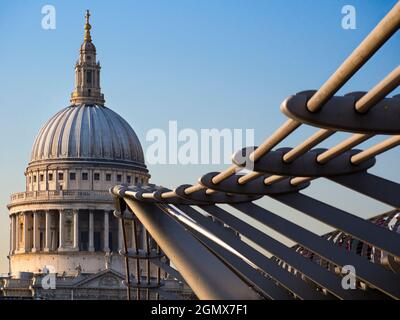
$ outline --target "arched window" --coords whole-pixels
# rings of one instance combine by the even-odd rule
[[[92,72],[93,71],[89,70],[87,72],[87,76],[86,80],[87,78],[87,83],[90,84],[92,83]]]

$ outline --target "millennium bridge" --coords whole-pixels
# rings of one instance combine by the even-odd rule
[[[232,157],[232,165],[224,171],[206,173],[194,184],[181,185],[172,190],[155,185],[139,186],[117,185],[110,191],[115,198],[116,209],[114,214],[122,220],[131,220],[146,227],[147,251],[127,249],[127,240],[124,233],[125,248],[119,252],[126,258],[126,285],[129,299],[132,290],[148,290],[163,284],[159,281],[153,283],[151,279],[141,280],[138,262],[135,277],[131,276],[128,259],[144,260],[162,267],[161,257],[166,257],[174,267],[167,270],[189,286],[199,299],[391,299],[400,299],[400,215],[397,210],[400,206],[400,184],[367,172],[376,164],[376,156],[400,145],[400,95],[387,96],[400,85],[400,67],[395,65],[393,71],[367,91],[350,92],[342,96],[336,94],[396,32],[400,26],[400,3],[398,2],[318,90],[306,90],[287,97],[281,105],[281,110],[288,119],[258,147],[250,146],[236,152]],[[301,192],[317,178],[324,178],[389,206],[394,210],[370,219],[364,219]],[[269,197],[336,230],[321,236],[253,202],[263,197]],[[275,149],[277,145],[304,125],[310,125],[319,129],[297,146]],[[249,223],[252,219],[297,243],[293,246],[287,246]],[[341,132],[351,133],[350,137],[330,148],[319,146],[328,138]],[[356,147],[377,135],[384,135],[383,141],[363,150]],[[154,239],[159,247],[155,251],[149,249],[149,238]],[[347,277],[354,280],[351,288],[345,285]],[[237,210],[246,218],[240,220],[236,215]],[[263,250],[257,250],[247,239]]]

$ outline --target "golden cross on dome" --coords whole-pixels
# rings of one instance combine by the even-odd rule
[[[91,37],[90,32],[91,26],[89,22],[90,13],[89,10],[86,10],[85,20],[86,18],[85,31],[84,40],[89,42],[91,41]]]
[[[89,25],[89,20],[90,14],[89,10],[86,10],[86,15],[85,16],[87,25],[88,23]]]

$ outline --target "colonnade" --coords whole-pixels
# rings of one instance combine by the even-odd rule
[[[116,251],[123,248],[122,224],[119,219],[115,218],[110,210],[94,210],[63,209],[59,210],[47,210],[27,211],[15,213],[10,215],[10,253],[15,254],[36,252],[90,251],[88,252],[100,251]],[[134,229],[132,221],[126,221],[129,248],[134,246]],[[141,226],[138,231],[139,242],[143,244],[143,234]]]

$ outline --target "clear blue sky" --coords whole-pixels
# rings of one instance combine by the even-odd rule
[[[286,96],[302,90],[318,88],[390,9],[396,0],[342,1],[327,0],[277,1],[180,1],[1,1],[0,6],[0,113],[0,172],[0,272],[6,272],[9,234],[9,223],[6,205],[11,193],[24,190],[24,170],[29,160],[30,150],[38,130],[50,116],[69,104],[69,95],[73,89],[74,73],[73,69],[83,37],[84,11],[91,9],[92,36],[102,65],[102,87],[108,106],[124,117],[133,127],[146,149],[145,134],[152,128],[167,128],[168,120],[177,120],[179,128],[254,128],[258,144],[286,119],[279,111],[279,105]],[[341,93],[369,89],[399,64],[400,37],[397,33],[343,89]],[[319,180],[306,192],[317,192],[319,197],[357,214],[369,216],[387,209],[382,205]],[[183,167],[159,165],[150,167],[153,182],[170,187],[183,183],[194,183],[202,173],[219,170],[225,166],[192,165]],[[373,172],[399,180],[398,151],[394,150],[381,157]],[[346,3],[355,6],[357,14],[357,30],[345,30],[341,28],[341,9]],[[56,30],[41,29],[41,9],[46,3],[56,7]],[[297,135],[284,141],[282,145],[291,146],[308,136],[314,129],[302,128]],[[291,212],[265,199],[265,204],[284,215]],[[340,134],[330,139],[325,145],[332,145],[347,135]],[[313,223],[299,215],[300,223]],[[382,139],[381,137],[364,144],[367,146]],[[332,199],[332,194],[337,195],[338,199]]]

